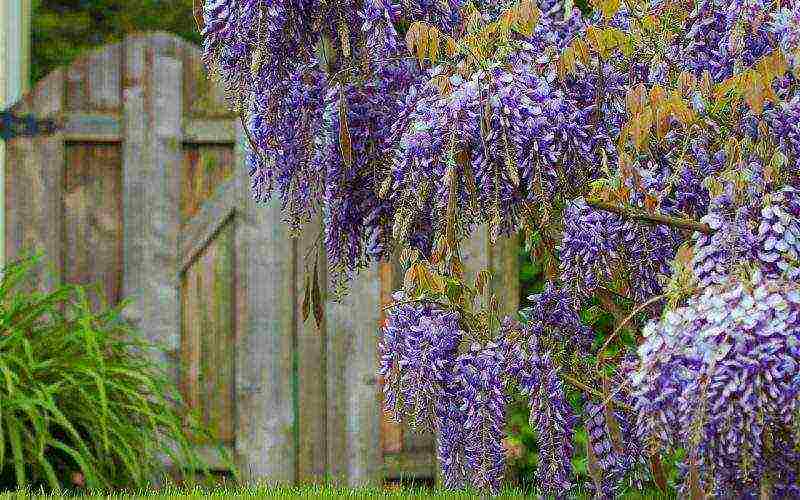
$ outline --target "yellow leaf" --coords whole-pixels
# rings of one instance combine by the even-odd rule
[[[451,36],[446,36],[445,41],[445,51],[448,57],[452,57],[456,54],[457,50],[457,42]]]
[[[430,27],[428,35],[428,54],[431,60],[432,64],[435,64],[438,58],[439,46],[439,34],[438,30],[434,27]]]
[[[591,25],[586,28],[586,40],[590,48],[596,53],[601,53],[603,47],[603,43],[601,39],[601,34],[597,27]]]
[[[604,0],[601,5],[601,9],[604,16],[607,20],[611,20],[616,14],[619,10],[620,4],[620,0]]]
[[[578,58],[584,65],[588,64],[589,60],[589,48],[585,41],[580,38],[576,38],[572,44],[574,51]]]
[[[664,88],[657,84],[650,89],[649,96],[650,103],[652,107],[656,108],[660,106],[663,102],[665,98],[665,93]]]
[[[563,81],[566,74],[570,74],[574,73],[576,68],[575,53],[573,47],[566,47],[562,53],[560,60],[560,65],[564,74],[561,76]]]

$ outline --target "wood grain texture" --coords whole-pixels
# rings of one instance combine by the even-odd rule
[[[134,299],[134,305],[127,312],[127,317],[140,328],[147,339],[163,345],[166,351],[153,354],[162,361],[166,361],[177,352],[179,345],[180,306],[177,280],[180,184],[182,156],[181,139],[182,104],[180,78],[182,73],[181,60],[161,55],[153,46],[154,37],[130,36],[125,42],[123,105],[123,128],[126,139],[123,145],[124,275],[123,294]],[[177,366],[172,362],[172,376],[177,378]]]
[[[327,346],[328,424],[328,460],[330,472],[334,480],[347,485],[377,485],[381,482],[382,460],[380,437],[381,414],[379,386],[377,382],[377,335],[380,324],[381,289],[378,266],[374,264],[370,268],[361,271],[351,284],[350,293],[339,303],[329,302],[327,306],[328,330]]]
[[[183,151],[183,162],[181,176],[181,220],[185,221],[195,215],[203,204],[226,182],[230,180],[234,170],[233,148],[229,145],[193,144],[185,144]]]
[[[216,237],[184,274],[181,289],[181,312],[183,328],[181,334],[181,369],[180,380],[184,395],[191,408],[200,410],[205,424],[209,426],[216,440],[226,444],[232,444],[234,440],[234,402],[233,381],[235,357],[235,337],[233,321],[233,260],[234,226],[231,222],[221,229]]]
[[[217,82],[215,77],[207,73],[199,51],[195,50],[184,51],[184,62],[186,66],[183,79],[185,105],[189,115],[195,118],[229,118],[235,116],[225,98],[222,84]]]
[[[64,274],[66,282],[87,285],[97,284],[104,297],[91,293],[90,297],[95,306],[100,306],[102,298],[110,304],[117,304],[121,298],[122,276],[122,164],[120,148],[115,144],[71,144],[66,145],[66,169],[63,201],[64,223]]]
[[[6,150],[5,197],[6,219],[5,224],[6,260],[11,261],[26,252],[40,250],[44,252],[44,267],[38,277],[39,289],[50,290],[63,279],[62,264],[62,227],[63,221],[61,197],[63,192],[64,156],[64,140],[62,132],[47,136],[19,137],[8,142]],[[62,112],[64,99],[64,72],[60,68],[38,83],[31,93],[27,94],[10,109],[17,114],[33,113],[41,117],[53,117]]]
[[[492,291],[496,294],[501,306],[501,314],[506,315],[514,315],[519,308],[520,299],[519,262],[519,234],[508,237],[500,237],[495,245],[489,245],[489,259],[492,278],[490,284]]]
[[[324,271],[324,261],[318,258],[316,250],[323,242],[318,238],[322,229],[321,219],[317,217],[307,225],[297,243],[295,309],[297,336],[296,348],[297,366],[297,386],[298,465],[297,478],[298,482],[321,482],[325,475],[327,463],[326,404],[325,344],[326,322],[324,317],[321,325],[317,327],[312,306],[307,320],[303,322],[302,305],[306,282],[306,273],[310,278],[309,283],[313,283],[313,273],[314,263],[318,261],[320,269]],[[327,275],[323,272],[319,275],[323,300],[326,294]]]
[[[276,199],[266,204],[258,204],[250,197],[249,180],[244,169],[239,169],[240,191],[236,243],[237,266],[236,279],[238,307],[237,316],[239,334],[236,379],[237,434],[236,451],[245,480],[265,478],[274,483],[293,484],[296,477],[296,445],[294,439],[294,402],[292,397],[294,306],[294,280],[293,265],[295,258],[290,243],[288,229],[282,220],[280,201]],[[243,165],[246,139],[240,123],[237,123],[237,165]]]

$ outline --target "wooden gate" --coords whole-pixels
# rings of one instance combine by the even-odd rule
[[[283,484],[319,480],[327,474],[348,484],[373,483],[406,475],[432,479],[434,472],[432,437],[415,438],[381,417],[376,345],[382,305],[401,279],[396,264],[379,264],[361,273],[342,303],[327,303],[321,329],[312,319],[304,323],[299,313],[303,287],[302,260],[321,228],[317,220],[299,239],[291,240],[277,201],[258,205],[252,200],[244,160],[246,138],[239,120],[227,110],[219,88],[207,80],[198,48],[164,32],[132,35],[120,43],[103,47],[50,74],[12,108],[15,113],[60,119],[65,126],[55,135],[12,139],[7,148],[5,249],[9,260],[28,249],[41,248],[56,267],[52,279],[86,284],[99,283],[111,304],[128,297],[134,300],[124,314],[148,339],[165,345],[163,356],[190,405],[201,410],[217,441],[230,449],[246,478],[258,478]],[[518,291],[515,245],[507,244],[493,254],[483,237],[470,242],[468,263],[497,269],[497,287],[514,300]],[[209,443],[197,443],[216,461]],[[54,285],[43,276],[41,287]]]

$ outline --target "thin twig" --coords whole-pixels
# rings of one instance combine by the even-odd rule
[[[193,0],[193,14],[196,25],[200,34],[203,34],[204,26],[204,22],[202,13],[203,9],[202,3],[198,0]]]
[[[563,379],[571,385],[589,394],[599,398],[602,400],[604,395],[599,391],[591,387],[568,375],[562,375]],[[613,400],[612,403],[617,406],[621,408],[632,412],[634,409],[630,406],[617,400]]]
[[[656,213],[650,213],[633,208],[625,207],[609,203],[596,200],[587,200],[587,205],[596,209],[612,212],[627,218],[684,229],[695,231],[710,235],[714,232],[708,224],[702,223],[689,219],[669,216]]]
[[[606,340],[598,352],[598,357],[596,367],[598,369],[604,359],[603,353],[605,350],[615,338],[624,326],[637,314],[647,307],[665,298],[666,294],[662,294],[650,298],[650,299],[636,307],[618,324],[613,332]]]

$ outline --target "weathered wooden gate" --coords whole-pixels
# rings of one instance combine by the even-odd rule
[[[7,152],[5,249],[9,261],[26,249],[41,248],[55,266],[54,279],[80,283],[100,283],[110,303],[132,297],[126,316],[147,338],[167,346],[163,354],[190,405],[200,409],[218,441],[229,448],[246,477],[284,483],[318,480],[327,474],[351,484],[408,476],[428,478],[434,477],[433,438],[412,436],[380,417],[376,343],[382,305],[401,278],[396,264],[377,265],[361,274],[342,303],[326,303],[324,323],[318,330],[313,319],[304,323],[299,312],[303,286],[302,259],[321,227],[313,225],[297,240],[290,239],[277,202],[257,205],[250,197],[249,180],[243,161],[246,139],[239,120],[227,109],[218,87],[208,81],[197,48],[165,32],[133,35],[82,57],[68,68],[55,70],[11,109],[61,120],[65,126],[54,136],[20,137],[9,142]],[[498,277],[495,286],[515,303],[518,293],[515,245],[506,244],[493,252],[482,238],[470,242],[468,263],[495,268]],[[53,286],[43,277],[42,287]]]

